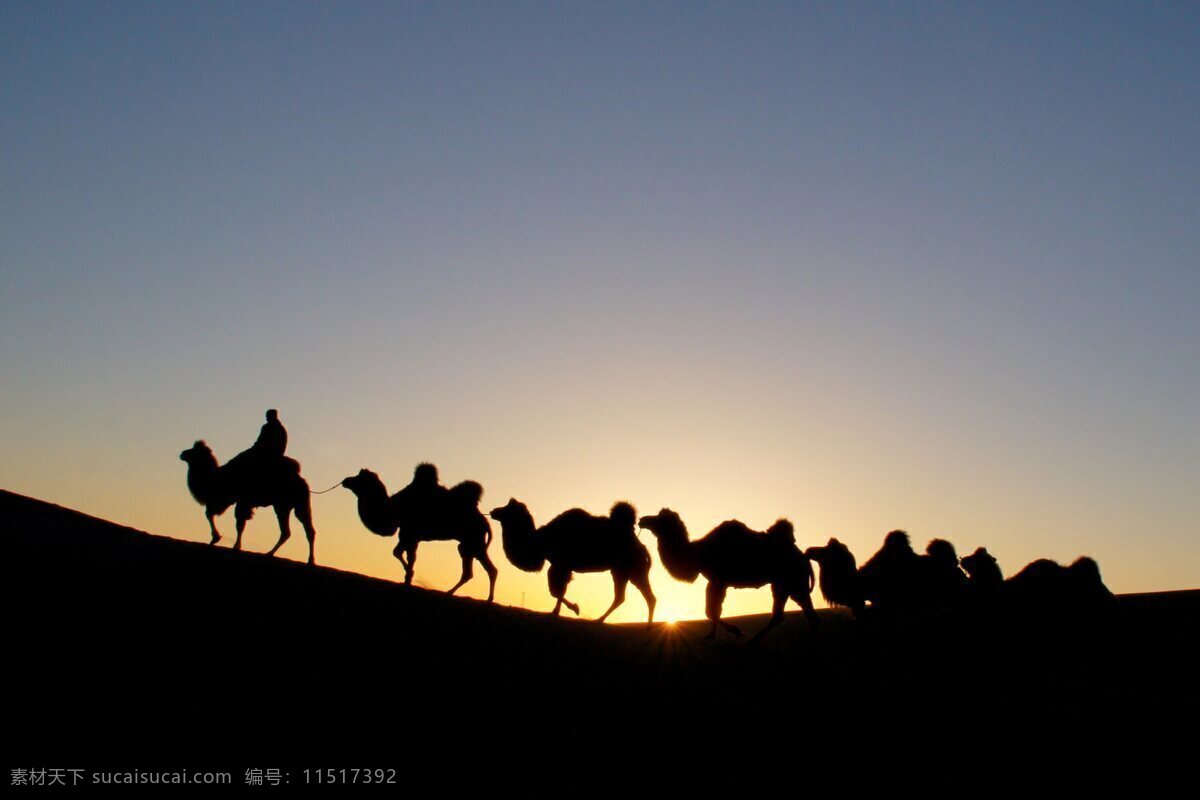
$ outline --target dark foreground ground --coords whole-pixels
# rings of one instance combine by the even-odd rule
[[[1192,787],[1199,736],[1200,591],[1123,596],[1119,616],[1095,622],[1044,615],[1035,621],[923,618],[898,625],[860,624],[837,612],[823,612],[819,635],[794,614],[759,646],[727,638],[702,642],[703,623],[653,627],[601,626],[467,600],[340,571],[150,535],[0,490],[6,618],[5,769],[40,768],[231,770],[240,784],[247,768],[282,768],[293,786],[305,782],[304,769],[394,768],[399,787],[439,793],[526,788],[545,794],[684,791],[800,794],[815,782],[855,790],[892,785],[953,787],[970,794],[1013,788]],[[742,618],[751,633],[766,619]]]

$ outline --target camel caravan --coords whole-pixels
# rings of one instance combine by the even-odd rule
[[[773,601],[770,621],[750,641],[759,640],[782,621],[788,599],[800,606],[813,631],[820,625],[811,596],[817,586],[829,606],[849,609],[855,617],[891,618],[917,614],[1057,611],[1088,615],[1114,608],[1117,600],[1103,583],[1097,562],[1085,556],[1066,566],[1040,558],[1006,580],[995,558],[983,547],[960,559],[950,541],[934,538],[919,555],[905,531],[888,532],[880,550],[859,567],[851,550],[836,538],[802,550],[789,520],[781,519],[764,532],[732,519],[693,541],[679,514],[669,509],[639,519],[632,504],[617,501],[604,517],[573,507],[538,527],[528,507],[515,499],[484,514],[480,508],[484,487],[474,480],[443,487],[434,464],[421,463],[409,484],[391,496],[378,474],[366,468],[336,484],[353,492],[362,524],[373,535],[399,538],[393,553],[404,569],[404,584],[413,583],[418,545],[424,541],[456,541],[462,562],[462,576],[447,592],[453,594],[474,577],[473,565],[477,560],[489,579],[487,602],[493,602],[498,571],[487,553],[493,537],[490,519],[499,523],[504,555],[520,571],[539,574],[545,567],[555,617],[564,606],[578,617],[581,608],[565,596],[574,572],[609,572],[614,582],[614,601],[596,621],[603,622],[624,602],[629,582],[643,595],[648,611],[647,624],[653,623],[656,600],[650,584],[651,555],[637,535],[643,529],[655,537],[660,561],[671,578],[693,584],[702,575],[707,582],[705,612],[711,626],[706,638],[714,638],[720,628],[740,638],[740,628],[720,618],[728,589],[771,587]],[[234,506],[237,535],[233,548],[240,551],[244,530],[255,508],[270,506],[275,510],[281,537],[266,555],[274,555],[290,536],[290,517],[293,513],[305,529],[309,545],[308,564],[315,564],[315,532],[310,503],[312,493],[295,460],[285,456],[287,433],[273,408],[253,445],[222,466],[202,439],[179,455],[188,464],[187,485],[194,499],[204,507],[213,546],[221,539],[214,519]]]

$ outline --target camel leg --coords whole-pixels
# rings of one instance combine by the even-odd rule
[[[706,616],[713,623],[706,639],[714,639],[718,624],[736,636],[741,637],[742,633],[738,627],[730,623],[724,622],[720,619],[724,600],[727,590],[725,586],[711,581],[706,590]]]
[[[406,571],[408,570],[408,563],[404,551],[404,545],[402,541],[397,544],[393,551],[394,557],[400,562]]]
[[[301,523],[305,531],[309,547],[309,554],[307,563],[310,565],[315,565],[315,546],[316,532],[313,524],[311,510],[311,504],[307,502],[307,497],[305,502],[295,508],[296,517]]]
[[[577,617],[580,612],[579,606],[565,598],[565,592],[571,579],[571,570],[552,565],[548,572],[548,582],[551,595],[557,599],[552,615],[558,616],[561,606],[566,605]]]
[[[754,643],[760,641],[765,635],[782,621],[784,609],[788,598],[788,596],[782,585],[776,584],[772,584],[773,604],[772,615],[766,626],[757,633],[751,638],[750,643]]]
[[[610,614],[624,602],[629,578],[626,574],[618,574],[615,570],[613,573],[614,589],[614,598],[611,605],[606,612],[597,619],[598,623],[603,623]]]
[[[452,587],[447,593],[453,595],[456,591],[473,577],[473,563],[474,557],[461,543],[459,547],[459,552],[462,559],[462,573],[459,582]]]
[[[492,603],[494,600],[494,594],[498,571],[488,555],[486,549],[481,549],[475,556],[488,576],[489,582],[489,588],[487,602]]]
[[[407,557],[406,561],[402,559],[402,563],[405,569],[404,585],[411,585],[415,569],[415,564],[418,544],[414,543],[405,547],[405,552]]]
[[[252,517],[252,509],[247,509],[241,505],[235,506],[236,536],[233,550],[241,550],[242,540],[247,521]]]
[[[290,537],[290,518],[291,510],[288,506],[280,505],[276,505],[275,510],[280,530],[280,538],[267,554],[272,557],[279,549]]]
[[[552,616],[559,616],[563,603],[566,586],[569,581],[569,572],[565,573],[559,568],[552,565],[548,572],[548,588],[552,596],[556,598],[556,603],[551,613]]]
[[[656,603],[656,598],[651,589],[649,578],[649,570],[648,568],[643,572],[639,571],[631,576],[630,580],[643,596],[647,604],[649,613],[647,626],[652,625]]]
[[[210,545],[215,545],[221,538],[215,524],[216,511],[206,510],[206,517],[210,525],[211,537]]]
[[[316,531],[310,517],[302,521],[309,547],[309,554],[307,563],[310,565],[315,565],[315,547]]]
[[[792,599],[801,606],[804,611],[806,619],[809,623],[811,629],[814,633],[818,630],[820,623],[820,619],[816,612],[810,593],[801,591],[793,594]]]

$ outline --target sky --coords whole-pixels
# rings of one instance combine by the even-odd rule
[[[864,561],[893,527],[909,530],[916,546],[948,537],[963,555],[985,545],[1009,575],[1036,558],[1094,557],[1117,593],[1200,587],[1200,6],[1168,3],[104,3],[0,4],[0,487],[164,535],[207,542],[203,511],[188,494],[180,451],[204,437],[223,461],[253,443],[266,408],[277,408],[314,491],[368,466],[396,491],[420,461],[437,463],[444,481],[480,480],[485,510],[520,498],[540,523],[575,505],[599,513],[626,499],[644,514],[675,508],[696,537],[732,517],[760,530],[787,516],[802,547],[839,537]],[[346,489],[314,497],[320,563],[398,580],[390,542],[365,532]],[[546,579],[507,565],[496,541],[499,602],[548,610]],[[655,558],[652,580],[665,619],[703,616],[703,586],[673,582]],[[455,583],[460,563],[452,543],[424,544],[416,579],[439,590]],[[569,594],[594,618],[612,598],[608,576],[577,576]],[[247,529],[246,549],[265,552],[276,540],[274,516],[264,509]],[[769,590],[731,592],[726,614],[769,611]],[[645,619],[642,599],[633,591],[613,621]],[[280,555],[303,560],[304,538],[296,535]],[[482,574],[466,594],[486,595]]]

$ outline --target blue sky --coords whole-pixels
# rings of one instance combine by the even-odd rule
[[[5,3],[0,18],[0,485],[167,534],[204,538],[203,514],[188,498],[175,454],[201,435],[226,459],[253,440],[264,408],[279,407],[314,489],[369,465],[398,487],[418,460],[435,460],[449,479],[479,478],[496,506],[516,495],[543,518],[576,504],[598,511],[626,496],[648,512],[673,505],[698,533],[731,516],[762,527],[785,515],[809,541],[838,535],[865,558],[891,527],[908,526],[917,542],[946,535],[965,552],[986,543],[1010,573],[1033,557],[1093,554],[1116,590],[1194,587],[1200,562],[1200,375],[1194,354],[1200,339],[1200,10],[1187,4],[405,3]],[[338,491],[316,505],[327,561],[391,576],[398,569]],[[431,545],[423,556],[435,585],[457,570],[453,548]],[[499,592],[541,599],[542,579],[505,570]],[[699,592],[681,587],[675,605],[700,609]],[[745,592],[747,610],[770,602]]]

